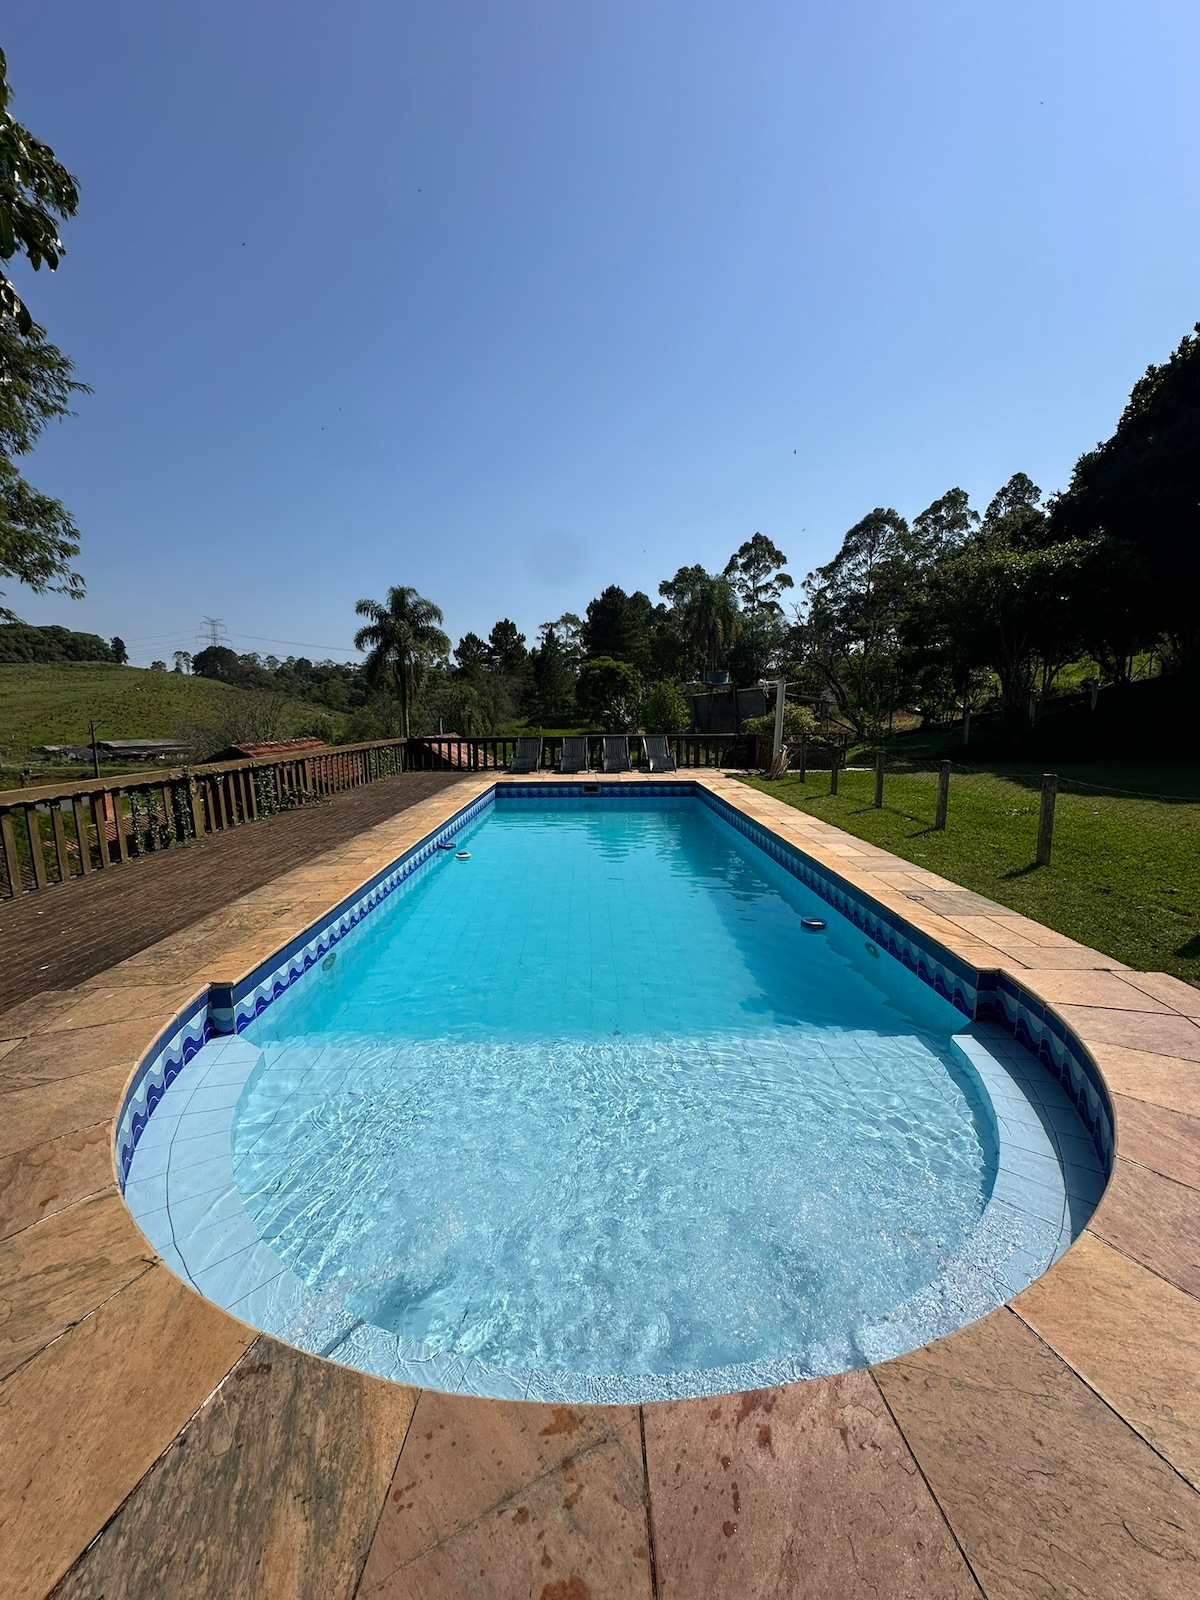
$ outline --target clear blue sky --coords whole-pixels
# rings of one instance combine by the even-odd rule
[[[78,605],[9,591],[23,617],[126,636],[137,663],[193,645],[203,613],[223,618],[238,649],[347,656],[356,598],[408,583],[443,605],[452,637],[511,615],[527,633],[614,582],[651,592],[683,562],[717,567],[756,529],[784,548],[798,581],[876,503],[913,514],[954,483],[980,504],[1018,468],[1049,490],[1064,485],[1075,457],[1111,431],[1131,384],[1200,318],[1200,9],[1193,0],[438,0],[438,4],[295,0],[37,0],[0,27],[20,116],[81,179],[82,203],[59,274],[23,277],[33,309],[96,392],[46,437],[27,471],[76,513],[89,596]]]

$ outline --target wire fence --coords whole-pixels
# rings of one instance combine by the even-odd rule
[[[886,751],[877,751],[871,764],[847,762],[842,771],[860,778],[873,774],[873,795],[869,808],[897,812],[913,822],[930,823],[933,832],[943,832],[953,825],[952,789],[965,781],[977,795],[983,788],[1013,786],[1030,793],[1030,805],[1021,808],[1021,814],[1037,815],[1035,864],[1043,867],[1051,862],[1058,801],[1063,796],[1091,802],[1108,800],[1170,806],[1200,806],[1200,795],[1128,788],[1093,781],[1068,774],[974,766],[946,759],[938,761],[907,758],[889,762]],[[914,815],[896,804],[896,780],[912,779],[936,781],[932,819]],[[815,800],[839,795],[838,763],[834,761],[827,788],[818,777],[808,797]],[[810,774],[802,768],[789,774],[807,784]],[[915,801],[911,791],[905,798],[910,807]],[[856,783],[854,799],[862,798]]]

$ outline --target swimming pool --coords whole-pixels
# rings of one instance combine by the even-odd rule
[[[752,1387],[859,1366],[915,1347],[991,1309],[1044,1270],[1079,1230],[1104,1186],[1103,1156],[1060,1081],[997,1024],[977,1021],[970,973],[908,971],[775,851],[684,786],[616,795],[500,789],[413,858],[419,863],[341,940],[227,1011],[243,1031],[208,1042],[163,1092],[133,1151],[124,1193],[136,1217],[170,1265],[234,1314],[304,1347],[388,1377],[479,1394],[622,1402]]]

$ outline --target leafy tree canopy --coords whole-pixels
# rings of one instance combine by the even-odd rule
[[[71,378],[71,362],[45,339],[45,330],[35,323],[5,271],[0,270],[0,577],[14,578],[37,593],[56,592],[79,598],[84,581],[69,565],[79,549],[77,527],[61,502],[36,490],[17,472],[10,457],[28,452],[48,420],[67,414],[71,394],[85,388]],[[54,271],[63,253],[56,220],[73,216],[79,201],[75,181],[50,150],[12,118],[6,59],[0,51],[0,263],[22,256],[36,270],[44,264]],[[0,619],[13,614],[0,605]]]
[[[625,731],[636,725],[641,695],[641,679],[637,671],[630,663],[607,657],[597,657],[586,661],[580,671],[576,687],[576,699],[581,711],[592,720],[600,722],[607,731]]]
[[[762,611],[781,613],[780,595],[795,586],[792,577],[782,570],[788,559],[771,540],[760,532],[756,532],[751,539],[743,543],[728,562],[723,575],[731,582],[744,610],[752,615]]]
[[[53,272],[66,251],[58,235],[58,222],[75,216],[78,204],[77,182],[57,159],[52,149],[29,133],[12,115],[10,108],[12,93],[8,81],[6,56],[0,50],[0,262],[23,256],[36,271],[44,264]],[[0,314],[13,318],[22,332],[28,334],[33,327],[32,318],[6,273],[0,272]]]
[[[1056,538],[1112,538],[1132,548],[1144,563],[1152,588],[1148,596],[1151,609],[1142,622],[1143,631],[1158,629],[1174,634],[1188,651],[1195,651],[1200,633],[1200,370],[1200,327],[1198,323],[1163,365],[1151,365],[1134,387],[1112,437],[1078,459],[1067,490],[1051,503],[1051,518]]]

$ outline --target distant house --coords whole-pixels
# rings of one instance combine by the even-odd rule
[[[187,746],[179,741],[157,739],[99,740],[96,746],[97,756],[108,764],[128,762],[178,762],[186,756]],[[39,748],[39,753],[49,760],[60,762],[82,762],[92,760],[92,745],[46,745]]]
[[[135,739],[131,740],[105,740],[97,741],[98,750],[102,758],[113,761],[155,761],[162,762],[177,761],[185,756],[189,746],[179,741],[160,739]]]

